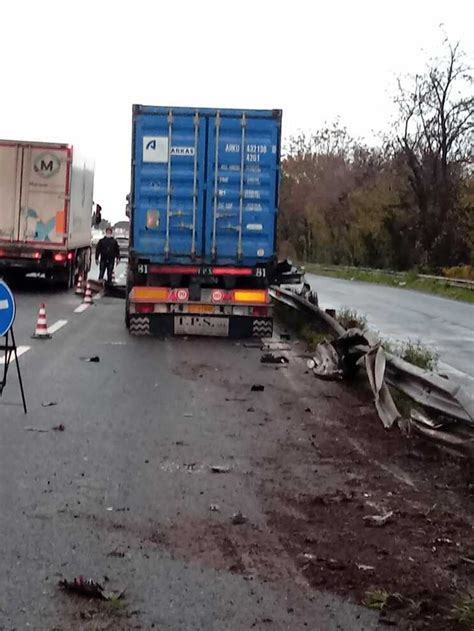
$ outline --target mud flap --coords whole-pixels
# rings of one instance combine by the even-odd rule
[[[147,316],[134,316],[130,316],[130,322],[129,331],[131,335],[140,336],[147,336],[151,335],[150,318]]]
[[[252,337],[272,337],[273,331],[273,319],[269,318],[257,318],[253,320],[252,333]]]

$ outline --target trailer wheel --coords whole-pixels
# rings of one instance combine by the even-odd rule
[[[127,278],[126,288],[126,292],[125,313],[125,325],[128,330],[130,329],[130,320],[129,305],[129,301],[130,285],[128,280]]]

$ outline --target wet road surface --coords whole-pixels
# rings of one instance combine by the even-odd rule
[[[320,305],[324,308],[350,308],[367,317],[370,326],[381,333],[383,337],[398,341],[419,340],[439,352],[442,369],[464,372],[474,379],[474,304],[465,303],[406,289],[389,287],[357,281],[351,281],[315,275],[307,272],[306,279],[318,294]]]
[[[282,411],[282,402],[296,397],[299,371],[292,377],[289,369],[261,368],[258,351],[227,340],[165,340],[130,338],[123,325],[123,301],[104,297],[82,312],[75,311],[82,301],[71,292],[60,292],[38,278],[15,290],[17,299],[16,342],[26,349],[20,359],[29,410],[25,417],[21,408],[16,377],[13,370],[0,404],[0,539],[2,543],[0,582],[0,629],[162,629],[183,630],[306,629],[366,631],[377,628],[377,614],[337,596],[311,589],[268,517],[285,485],[280,471],[285,470],[292,490],[305,487],[314,476],[314,460],[299,461],[289,444],[298,449],[305,401],[294,407],[296,425],[287,426],[293,412]],[[76,599],[58,590],[57,579],[81,575],[105,582],[107,588],[128,590],[123,608],[106,609],[93,601]],[[39,306],[45,301],[49,326],[65,321],[50,341],[31,340]],[[245,525],[232,525],[232,515],[240,510],[249,520]],[[274,455],[283,444],[286,458],[283,470]],[[249,391],[254,382],[266,384],[263,394]],[[226,473],[212,473],[210,467],[217,464],[229,469]],[[99,355],[98,364],[82,361]],[[329,401],[319,404],[329,413]],[[64,423],[63,432],[51,428]]]

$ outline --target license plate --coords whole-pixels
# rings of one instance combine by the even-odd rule
[[[215,336],[227,337],[229,333],[229,318],[217,317],[183,316],[175,316],[174,321],[174,333],[178,335],[192,335]]]
[[[210,313],[214,313],[214,307],[213,305],[201,304],[189,304],[188,307],[188,312],[191,313],[195,314]]]

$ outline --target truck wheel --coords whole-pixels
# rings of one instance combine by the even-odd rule
[[[130,287],[129,282],[127,282],[126,287],[126,292],[125,313],[125,325],[127,329],[130,329],[130,323],[129,302],[129,297]]]
[[[74,284],[74,269],[72,265],[68,264],[66,269],[59,272],[53,274],[52,278],[57,281],[57,282],[63,289],[68,290],[72,288]]]

